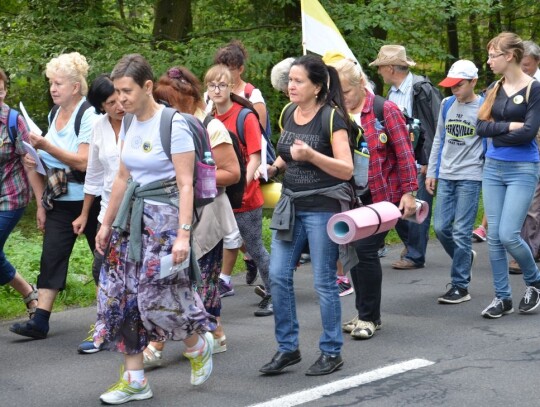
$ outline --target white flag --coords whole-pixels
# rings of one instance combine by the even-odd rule
[[[328,51],[338,51],[348,58],[358,63],[356,58],[341,35],[338,29],[332,20],[322,6],[317,0],[301,0],[302,28],[302,40],[304,49],[322,56]]]

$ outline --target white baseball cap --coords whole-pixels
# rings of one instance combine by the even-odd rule
[[[466,60],[457,60],[451,67],[445,79],[439,83],[439,86],[446,87],[451,87],[456,85],[460,82],[465,79],[470,80],[478,78],[478,69],[472,61]]]

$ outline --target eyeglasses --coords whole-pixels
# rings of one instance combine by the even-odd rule
[[[5,90],[0,90],[0,97],[5,97],[7,93],[7,91]]]
[[[505,54],[504,53],[501,53],[497,54],[488,54],[488,59],[491,59],[492,60],[501,56]]]
[[[230,84],[225,83],[221,83],[217,84],[213,83],[209,83],[208,82],[207,87],[209,91],[214,91],[215,93],[216,89],[219,89],[221,91],[223,91],[227,89],[229,85]]]

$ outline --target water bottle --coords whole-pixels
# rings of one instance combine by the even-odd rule
[[[355,183],[358,187],[363,188],[367,186],[368,182],[368,176],[369,160],[370,156],[368,148],[366,142],[362,142],[361,145],[360,151],[355,151],[354,156],[354,170],[353,172]]]
[[[198,185],[200,188],[199,198],[205,199],[208,198],[215,198],[217,194],[216,181],[216,169],[215,162],[212,157],[210,152],[205,152],[202,163],[206,165],[198,167],[197,181],[196,190]]]

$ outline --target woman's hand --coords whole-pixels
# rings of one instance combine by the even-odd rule
[[[512,131],[517,130],[523,127],[524,125],[524,123],[520,122],[510,122],[509,129],[509,131]]]
[[[36,149],[40,149],[46,151],[49,145],[49,141],[45,139],[45,137],[36,134],[30,131],[29,136],[30,144]]]
[[[296,161],[309,161],[312,159],[314,151],[309,145],[302,141],[297,139],[294,142],[290,148],[292,158]]]
[[[84,231],[87,223],[88,217],[82,214],[72,222],[73,230],[74,234],[81,235]]]
[[[46,231],[45,230],[46,212],[46,211],[38,200],[37,206],[38,205],[36,214],[37,228],[42,232]]]
[[[102,224],[96,236],[96,245],[95,247],[98,252],[102,255],[104,255],[107,247],[109,243],[111,232],[111,226]]]
[[[175,239],[172,249],[173,264],[178,264],[185,261],[190,251],[190,241],[189,234],[186,235],[182,233]]]

